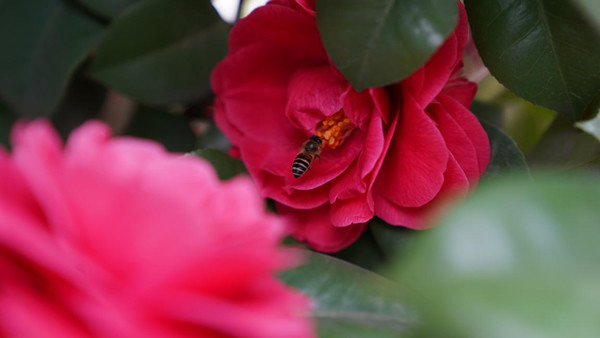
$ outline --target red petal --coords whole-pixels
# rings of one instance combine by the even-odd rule
[[[446,110],[456,121],[470,139],[475,148],[477,155],[479,171],[480,177],[485,172],[490,158],[490,152],[489,139],[483,128],[477,118],[459,102],[441,92],[437,99],[443,105]]]
[[[280,215],[285,218],[290,226],[291,232],[298,240],[307,242],[309,246],[319,251],[326,252],[335,252],[340,250],[349,245],[358,238],[365,228],[365,224],[354,224],[344,227],[336,227],[331,224],[329,213],[330,208],[327,203],[315,209],[307,210],[301,210],[292,209],[277,203],[277,209]]]
[[[217,66],[211,77],[212,87],[219,99],[215,109],[215,118],[220,128],[224,128],[234,144],[240,144],[236,137],[242,134],[248,135],[253,139],[268,143],[295,142],[300,132],[296,130],[284,114],[287,101],[288,84],[293,73],[300,67],[313,67],[323,61],[313,59],[309,59],[304,55],[288,49],[283,49],[279,45],[264,43],[258,43],[252,46],[231,54]]]
[[[308,135],[315,134],[315,130],[318,123],[327,117],[332,115],[342,109],[342,101],[341,97],[348,86],[348,83],[336,77],[327,65],[322,67],[299,70],[294,74],[290,80],[288,87],[288,102],[285,111],[286,115],[298,129],[306,131]]]
[[[441,189],[444,179],[444,174],[448,160],[448,150],[441,134],[432,120],[418,105],[410,94],[406,94],[404,98],[403,107],[397,129],[375,185],[375,193],[380,195],[399,206],[408,207],[416,207],[424,205],[433,199]]]
[[[460,79],[453,80],[446,85],[442,91],[445,94],[452,97],[466,108],[470,107],[477,90],[477,84],[474,83],[464,78],[458,78]]]
[[[421,107],[425,107],[431,102],[447,83],[453,72],[457,64],[461,62],[462,55],[468,35],[468,24],[465,10],[462,3],[458,2],[459,18],[457,26],[444,43],[422,67],[403,82],[403,86],[412,93]]]
[[[444,174],[444,184],[438,195],[429,203],[423,206],[414,208],[401,207],[397,205],[383,196],[375,195],[375,214],[390,224],[395,225],[401,225],[405,227],[416,229],[423,229],[428,227],[431,219],[436,217],[450,199],[459,197],[465,194],[468,189],[468,182],[465,175],[454,158],[450,155],[448,162],[448,168]]]
[[[449,150],[455,158],[469,180],[475,186],[480,176],[478,158],[474,145],[463,129],[445,108],[445,107],[437,103],[433,103],[428,107],[428,111],[438,124],[438,127],[443,136]]]
[[[364,223],[369,221],[374,215],[374,204],[371,198],[370,204],[366,194],[356,198],[348,199],[338,199],[331,205],[330,218],[333,225],[337,227],[343,227],[358,223]]]
[[[259,7],[246,17],[238,21],[231,31],[229,41],[229,52],[233,53],[242,48],[264,42],[273,42],[278,44],[282,48],[291,48],[327,60],[327,55],[321,41],[317,27],[315,18],[311,15],[301,9],[290,8],[296,4],[277,3],[273,2],[265,6]]]

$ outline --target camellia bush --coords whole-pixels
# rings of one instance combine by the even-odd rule
[[[600,83],[600,2],[593,0],[313,0],[229,1],[237,11],[232,19],[223,10],[227,1],[185,0],[0,0],[0,323],[0,336],[65,337],[592,337],[600,336]]]

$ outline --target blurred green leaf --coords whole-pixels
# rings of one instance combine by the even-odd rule
[[[488,136],[490,143],[490,161],[483,177],[487,179],[498,176],[509,171],[529,171],[523,155],[514,141],[498,128],[491,125],[485,122],[481,123]]]
[[[374,218],[369,223],[367,230],[372,234],[379,249],[383,254],[386,263],[391,258],[406,250],[412,245],[413,239],[422,231],[418,231],[400,226],[393,226],[378,218]]]
[[[597,0],[570,0],[580,6],[589,19],[596,25],[597,29],[600,29],[600,2]]]
[[[156,109],[142,106],[136,110],[124,133],[130,135],[154,140],[160,143],[170,151],[175,152],[188,152],[196,148],[196,139],[189,122],[185,117],[180,114],[171,113],[160,109]]]
[[[55,0],[38,1],[34,0],[0,0],[0,59],[0,95],[18,114],[30,117],[50,115],[62,95],[74,70],[99,40],[104,28],[102,24],[85,15],[65,1]]]
[[[600,110],[599,113],[592,119],[586,121],[578,122],[574,125],[577,127],[585,131],[589,134],[593,136],[599,141],[600,141]]]
[[[231,156],[221,151],[212,149],[202,149],[191,152],[190,154],[203,158],[212,164],[221,180],[227,180],[236,176],[243,173],[247,173],[244,165],[242,161]]]
[[[99,118],[99,114],[106,98],[106,88],[91,79],[85,75],[85,66],[81,66],[75,73],[62,99],[58,105],[51,119],[53,124],[64,140],[66,140],[69,134],[77,127],[89,119]]]
[[[363,232],[359,238],[347,247],[335,253],[330,255],[368,270],[373,271],[378,270],[385,261],[385,253],[381,250],[372,233],[368,229]]]
[[[317,24],[326,49],[333,62],[358,92],[370,87],[381,86],[396,82],[406,77],[424,64],[456,26],[457,20],[457,4],[455,0],[357,0],[353,1],[341,0],[316,1]]]
[[[492,74],[505,86],[520,96],[532,102],[557,111],[573,121],[581,118],[585,107],[600,88],[600,68],[597,63],[600,58],[600,32],[589,24],[580,10],[567,1],[541,0],[513,0],[509,1],[493,0],[488,1],[466,0],[465,4],[469,15],[469,20],[478,50],[484,62]]]
[[[600,182],[597,178],[548,176],[536,177],[534,183],[528,176],[518,177],[505,177],[481,188],[439,226],[420,237],[410,251],[396,262],[397,279],[412,289],[417,296],[413,300],[420,309],[424,325],[420,332],[423,337],[580,337],[597,337],[600,327],[598,316],[600,312],[600,248],[597,241],[600,236]]]
[[[77,0],[82,4],[94,12],[106,18],[111,18],[115,17],[128,7],[141,0]]]
[[[0,146],[3,146],[8,149],[10,145],[10,132],[14,123],[17,117],[11,112],[9,108],[4,102],[0,100]]]
[[[139,3],[113,21],[98,50],[97,56],[92,65],[92,75],[110,87],[144,103],[157,104],[185,103],[204,95],[209,89],[209,76],[216,63],[225,55],[228,27],[220,18],[208,1],[188,0],[147,0]]]
[[[281,274],[281,279],[287,284],[299,290],[312,298],[315,303],[313,315],[318,322],[319,337],[398,337],[406,334],[416,323],[416,316],[404,305],[404,295],[400,286],[373,273],[330,256],[307,251],[308,262],[304,265]]]
[[[551,168],[559,170],[571,170],[579,168],[599,158],[600,154],[600,143],[592,136],[575,127],[566,119],[557,116],[557,117],[535,147],[527,154],[527,162],[532,167],[540,167]]]

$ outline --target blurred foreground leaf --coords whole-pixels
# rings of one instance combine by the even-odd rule
[[[338,0],[316,1],[317,24],[326,49],[334,64],[345,76],[357,91],[385,85],[396,82],[408,76],[422,65],[437,49],[456,26],[457,18],[457,4],[455,0],[362,0],[356,1]]]
[[[242,161],[231,156],[223,152],[218,150],[208,149],[202,149],[191,152],[190,154],[203,158],[212,164],[221,180],[227,180],[236,176],[243,173],[247,173],[244,165]]]
[[[319,337],[397,337],[406,334],[416,323],[415,315],[404,305],[404,296],[401,291],[400,286],[373,273],[330,256],[312,252],[308,253],[308,262],[304,265],[281,274],[281,279],[287,284],[299,290],[313,299],[315,303],[313,315],[318,322]]]
[[[77,0],[95,13],[107,18],[112,18],[116,16],[124,10],[124,9],[141,0]]]
[[[98,42],[103,32],[103,25],[80,12],[66,1],[54,0],[37,1],[33,0],[0,0],[0,84],[0,95],[18,114],[30,117],[39,116],[48,116],[59,101],[68,83],[70,77],[78,65]]]
[[[529,171],[523,155],[514,141],[500,130],[500,129],[482,121],[482,125],[488,136],[490,143],[490,161],[484,175],[485,178],[494,177],[510,171]]]
[[[146,0],[137,4],[113,21],[98,50],[97,56],[92,65],[92,75],[110,87],[126,95],[145,103],[158,104],[185,103],[202,96],[209,90],[209,76],[216,63],[225,55],[228,27],[220,18],[208,1],[186,0]]]
[[[582,11],[570,1],[538,0],[485,1],[473,0],[466,0],[465,4],[469,15],[469,20],[478,50],[485,64],[493,75],[506,87],[520,96],[536,104],[558,111],[572,121],[582,118],[585,107],[600,88],[600,68],[597,63],[600,58],[600,32],[588,22]]]
[[[597,242],[600,237],[600,182],[597,178],[553,176],[540,176],[533,181],[528,177],[504,177],[480,189],[439,226],[418,238],[409,252],[396,262],[397,279],[413,289],[418,296],[414,300],[422,312],[424,325],[420,337],[597,337],[600,327],[598,316],[600,312],[600,247]]]

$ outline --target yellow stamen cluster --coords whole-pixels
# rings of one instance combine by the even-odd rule
[[[340,145],[341,145],[345,138],[350,132],[354,126],[346,116],[343,110],[341,110],[326,118],[318,124],[316,131],[316,135],[320,137],[323,141],[323,145],[334,149]]]

